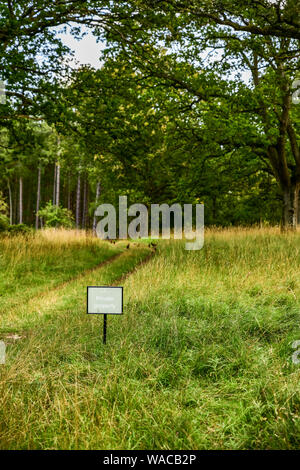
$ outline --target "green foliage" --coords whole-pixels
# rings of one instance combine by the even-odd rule
[[[0,192],[0,214],[6,214],[7,212],[7,205],[3,197],[3,195],[1,191]]]
[[[49,201],[44,208],[39,211],[38,214],[43,219],[45,227],[57,227],[72,228],[74,224],[74,220],[73,217],[72,212],[67,209],[60,206],[53,205],[51,201]]]
[[[7,230],[9,223],[9,221],[6,214],[7,214],[7,205],[3,198],[2,192],[0,190],[0,232]]]
[[[11,235],[27,235],[31,233],[32,233],[32,229],[25,224],[18,224],[14,225],[9,225],[7,228],[7,232]]]
[[[3,214],[0,213],[0,232],[6,231],[8,229],[9,225],[9,221],[7,217]]]
[[[251,224],[263,219],[278,223],[281,216],[280,201],[284,189],[292,187],[294,181],[299,180],[299,106],[289,104],[292,84],[299,69],[297,15],[290,24],[289,18],[296,5],[296,0],[274,5],[269,0],[242,2],[199,0],[176,2],[143,2],[136,0],[125,2],[91,2],[25,1],[19,4],[0,6],[3,22],[0,31],[4,46],[0,46],[0,77],[7,82],[7,103],[0,106],[3,127],[0,131],[0,185],[4,186],[6,200],[11,199],[14,209],[11,213],[15,223],[18,203],[18,179],[22,176],[24,183],[23,219],[29,226],[34,224],[36,183],[29,194],[33,170],[40,169],[42,203],[52,198],[54,162],[60,165],[60,200],[68,201],[74,213],[77,178],[81,174],[81,192],[86,187],[90,203],[88,225],[93,217],[96,182],[101,181],[100,202],[115,202],[119,194],[128,194],[131,202],[156,203],[187,203],[201,200],[206,204],[206,224]],[[100,14],[103,5],[113,20],[106,23],[105,33],[101,32],[102,15],[98,16],[98,28],[92,32],[101,40],[105,34],[107,47],[102,56],[103,66],[97,70],[85,66],[75,70],[71,80],[58,80],[67,65],[66,50],[52,27],[79,15],[83,24]],[[46,225],[59,226],[64,215],[52,213]],[[79,38],[80,27],[71,27],[72,34]],[[112,24],[118,17],[117,32]],[[87,218],[79,214],[85,227]],[[42,49],[42,60],[36,60]],[[285,34],[291,39],[281,41]],[[40,13],[41,4],[46,15]]]

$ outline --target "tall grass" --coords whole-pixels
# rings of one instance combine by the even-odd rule
[[[102,318],[85,314],[85,286],[90,283],[109,284],[133,267],[146,256],[146,248],[136,247],[127,251],[109,265],[72,282],[34,302],[9,316],[10,325],[18,324],[20,340],[9,340],[6,365],[0,368],[0,424],[1,448],[46,449],[293,449],[299,448],[300,376],[299,365],[291,363],[292,342],[300,338],[300,313],[299,306],[300,284],[300,234],[280,234],[277,229],[207,230],[204,248],[197,252],[186,252],[182,241],[161,242],[155,257],[124,280],[125,307],[124,316],[108,317],[108,342],[105,347],[101,341]]]
[[[122,251],[121,247],[104,242],[82,231],[54,229],[40,231],[33,235],[23,236],[1,236],[0,241],[0,316],[14,305],[18,305],[43,289],[48,289],[70,279],[85,270],[91,268],[117,254]]]

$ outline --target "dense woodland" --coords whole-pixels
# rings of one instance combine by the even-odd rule
[[[223,225],[267,223],[293,229],[300,223],[299,191],[300,187],[300,80],[299,69],[300,9],[298,0],[219,0],[116,1],[7,0],[0,4],[0,78],[6,86],[0,105],[0,229],[7,230],[14,225],[24,224],[37,228],[47,225],[62,225],[89,228],[95,227],[94,209],[100,201],[117,204],[119,195],[127,195],[130,203],[205,203],[205,224]],[[102,66],[97,70],[90,67],[72,68],[68,61],[68,49],[61,43],[57,31],[70,25],[73,35],[79,39],[87,27],[107,47],[98,53]]]

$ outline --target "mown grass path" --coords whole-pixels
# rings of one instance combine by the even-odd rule
[[[113,284],[123,279],[137,267],[142,262],[152,256],[153,252],[145,247],[137,245],[129,250],[121,251],[95,266],[70,279],[45,290],[40,290],[38,294],[23,302],[19,301],[17,305],[14,302],[9,310],[2,312],[0,334],[6,331],[16,331],[23,328],[25,329],[41,321],[43,316],[47,316],[51,312],[60,306],[64,306],[69,303],[84,302],[86,298],[84,294],[87,285],[98,283],[107,284]]]
[[[0,237],[0,318],[13,308],[23,304],[45,290],[51,289],[68,281],[88,270],[96,267],[120,253],[124,250],[124,244],[112,245],[101,241],[84,233],[56,231],[48,230],[30,238],[18,237]]]

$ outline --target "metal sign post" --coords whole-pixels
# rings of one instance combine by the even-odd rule
[[[106,344],[106,337],[107,321],[107,314],[104,314],[103,332],[103,344]]]
[[[107,314],[118,315],[123,314],[123,287],[107,286],[87,286],[87,314],[104,314],[103,331],[103,344],[106,344],[107,320]]]

